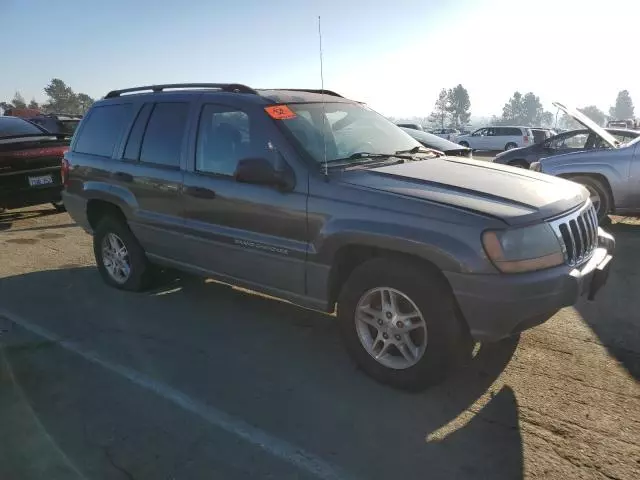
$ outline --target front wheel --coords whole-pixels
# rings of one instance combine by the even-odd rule
[[[442,380],[464,351],[468,334],[457,316],[452,293],[436,273],[415,266],[408,262],[385,258],[379,258],[368,261],[353,272],[342,290],[338,304],[338,315],[341,329],[347,350],[358,365],[369,375],[382,383],[407,390],[421,390]]]
[[[575,176],[568,179],[570,180],[579,183],[585,187],[589,192],[591,202],[596,210],[599,223],[601,223],[607,216],[611,210],[613,203],[609,190],[604,184],[603,182],[598,179],[586,176]]]
[[[469,143],[465,141],[461,141],[460,143],[459,141],[459,145],[463,146],[464,147],[469,148]]]

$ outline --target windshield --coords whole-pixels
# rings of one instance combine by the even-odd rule
[[[344,103],[302,103],[287,105],[297,115],[293,118],[282,121],[282,125],[289,131],[316,162],[323,163],[326,155],[327,162],[345,159],[357,153],[389,154],[418,147],[421,145],[397,126],[367,107],[358,104]]]
[[[17,117],[0,117],[0,137],[9,137],[21,135],[31,135],[44,133],[42,130],[33,124]]]

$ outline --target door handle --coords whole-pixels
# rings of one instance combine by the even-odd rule
[[[111,175],[115,178],[120,181],[127,182],[133,182],[133,176],[130,174],[123,172],[116,172]]]
[[[202,187],[193,186],[189,186],[184,188],[184,193],[190,196],[198,198],[207,199],[212,199],[216,197],[215,192],[209,189]]]

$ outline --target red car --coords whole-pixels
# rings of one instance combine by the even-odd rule
[[[64,207],[61,201],[61,192],[63,185],[61,174],[61,161],[64,153],[69,147],[70,139],[69,135],[55,135],[23,119],[9,116],[0,116],[0,210],[46,203],[51,203],[58,211],[63,211]]]

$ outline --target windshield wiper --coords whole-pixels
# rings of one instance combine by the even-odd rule
[[[400,150],[395,153],[398,154],[406,154],[427,153],[431,153],[435,154],[439,156],[443,156],[446,155],[442,152],[438,150],[430,148],[425,147],[421,145],[405,150]]]
[[[335,159],[327,161],[330,167],[342,167],[347,166],[349,167],[373,163],[378,164],[387,162],[380,162],[380,160],[385,160],[393,158],[399,159],[401,161],[396,163],[400,163],[406,160],[414,160],[410,156],[393,153],[382,153],[360,152],[356,152],[347,157]],[[364,159],[364,161],[355,162],[351,161],[358,159]]]

